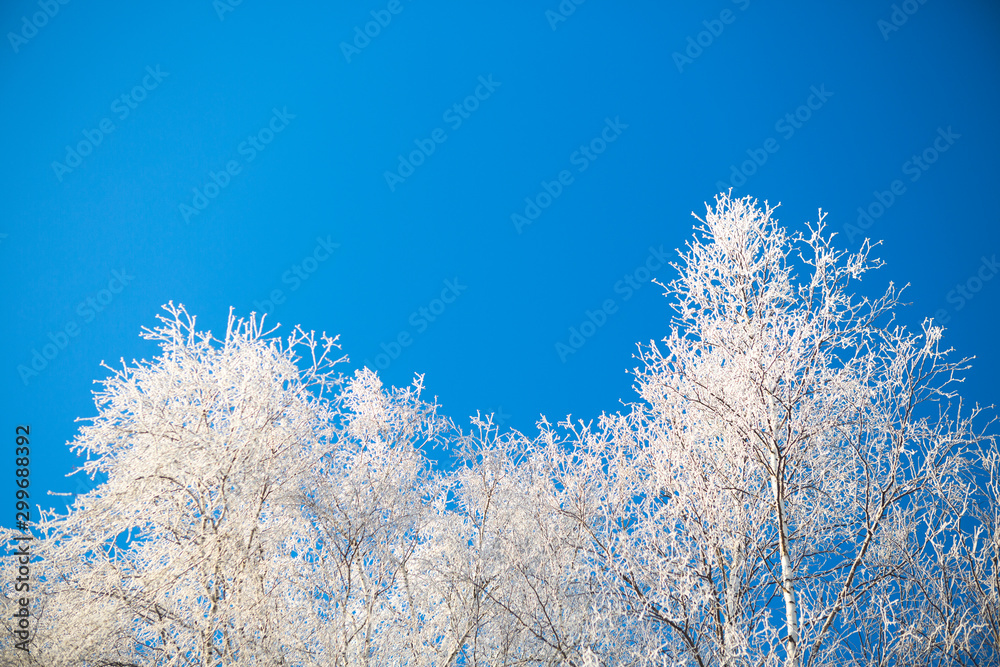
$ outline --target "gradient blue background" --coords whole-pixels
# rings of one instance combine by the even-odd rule
[[[994,404],[1000,360],[994,336],[1000,279],[989,281],[959,310],[947,295],[1000,250],[997,207],[1000,11],[994,2],[928,0],[886,39],[878,24],[893,13],[892,2],[698,2],[679,8],[662,3],[589,0],[553,29],[545,13],[557,10],[558,0],[461,4],[411,0],[349,63],[339,47],[388,2],[241,4],[221,15],[210,0],[183,3],[69,2],[16,51],[9,38],[40,6],[19,0],[0,9],[0,122],[5,129],[0,174],[0,263],[3,279],[0,402],[10,454],[0,457],[0,481],[13,479],[14,426],[28,422],[33,435],[32,499],[52,506],[40,491],[80,492],[88,486],[62,477],[78,463],[65,445],[79,427],[74,418],[94,416],[93,381],[107,376],[99,362],[152,357],[158,349],[137,336],[168,300],[185,304],[204,327],[221,334],[230,305],[242,316],[279,288],[287,299],[269,319],[338,334],[354,369],[405,330],[414,343],[380,373],[387,383],[404,385],[419,371],[447,414],[464,424],[475,410],[502,411],[504,426],[532,432],[537,416],[593,418],[633,397],[629,375],[636,343],[664,336],[670,312],[658,286],[647,283],[627,301],[614,285],[644,262],[652,245],[672,253],[692,235],[693,217],[751,151],[773,137],[780,147],[735,193],[782,204],[777,217],[795,229],[825,209],[831,228],[840,231],[897,178],[907,189],[868,230],[888,266],[864,280],[868,295],[880,293],[888,282],[912,283],[902,321],[911,326],[942,308],[948,317],[947,338],[960,354],[978,356],[962,392],[970,400]],[[564,168],[576,179],[533,224],[517,232],[510,217]],[[619,309],[578,352],[561,362],[554,345],[610,297]],[[203,212],[186,224],[178,208],[231,159],[241,159],[242,169]],[[449,138],[392,192],[383,173],[440,126]],[[52,165],[106,117],[116,126],[78,167],[58,180]],[[81,329],[38,376],[24,382],[17,369],[69,322]],[[607,117],[629,126],[582,174],[570,163],[570,154],[599,134]],[[296,116],[251,163],[240,157],[238,145],[267,124],[275,107]],[[468,289],[420,334],[408,319],[455,278]],[[914,183],[901,169],[949,126],[961,137]],[[170,74],[122,121],[110,104],[141,82],[147,66]],[[480,75],[501,84],[455,131],[441,114],[475,91]],[[673,57],[726,9],[734,20],[681,72]],[[282,277],[314,251],[319,236],[341,246],[295,291]],[[787,140],[775,123],[807,101],[812,85],[834,94]],[[135,278],[88,322],[79,305],[106,287],[115,269]],[[7,512],[0,483],[0,524],[13,522],[13,483]],[[861,239],[840,235],[844,248],[857,249]],[[669,281],[673,271],[665,266],[654,277]]]

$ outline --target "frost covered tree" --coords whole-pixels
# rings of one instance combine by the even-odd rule
[[[299,583],[312,570],[310,541],[300,495],[331,438],[327,404],[309,395],[309,385],[323,387],[332,380],[334,342],[296,330],[283,347],[280,340],[266,340],[259,322],[230,320],[224,341],[196,331],[194,319],[171,304],[161,326],[144,332],[144,337],[161,344],[161,356],[113,371],[95,397],[99,415],[81,429],[72,447],[88,458],[79,473],[107,476],[93,491],[77,497],[67,515],[45,513],[37,526],[36,554],[42,558],[36,569],[42,591],[30,663],[50,665],[141,665],[298,664],[313,644],[316,627],[310,620],[313,603]],[[304,373],[296,365],[295,348],[305,348],[312,364]]]
[[[539,420],[537,435],[501,431],[479,415],[464,433],[424,398],[422,377],[406,388],[385,388],[372,370],[338,373],[335,340],[296,329],[286,339],[272,338],[259,321],[230,319],[222,340],[198,331],[184,308],[172,306],[144,336],[162,347],[159,357],[114,369],[96,396],[97,414],[70,445],[88,458],[80,471],[102,480],[63,514],[47,511],[36,525],[31,655],[15,649],[9,632],[0,639],[0,664],[58,667],[402,666],[413,667],[659,667],[980,666],[1000,664],[1000,455],[980,407],[966,407],[955,391],[968,360],[952,360],[933,321],[910,333],[893,319],[901,296],[892,285],[877,299],[852,296],[861,278],[880,265],[867,241],[856,254],[836,250],[823,218],[794,235],[777,224],[769,207],[723,194],[707,212],[676,266],[679,277],[666,288],[676,314],[664,340],[639,349],[642,365],[634,371],[639,401],[594,422]],[[0,571],[0,612],[8,625],[17,604],[11,567]],[[446,448],[455,465],[442,471],[431,462],[433,448]]]
[[[820,666],[827,665],[996,664],[997,653],[981,646],[989,635],[995,648],[997,596],[995,442],[975,427],[980,410],[964,408],[953,391],[967,360],[950,361],[939,328],[928,322],[914,335],[892,320],[900,293],[891,285],[879,299],[855,298],[848,289],[880,261],[869,259],[869,243],[854,254],[835,250],[821,217],[805,234],[790,235],[750,199],[733,200],[722,194],[682,256],[677,279],[666,288],[677,314],[669,336],[641,352],[644,367],[635,374],[642,401],[623,414],[606,415],[597,429],[573,427],[575,446],[560,478],[562,487],[583,489],[561,506],[594,535],[587,554],[600,578],[599,605],[614,630],[629,633],[635,664]],[[992,488],[982,489],[980,460],[992,449]],[[620,654],[606,664],[634,664]]]
[[[316,537],[314,567],[308,580],[318,629],[315,664],[336,666],[373,665],[452,665],[476,621],[458,584],[454,585],[444,564],[448,558],[462,557],[464,549],[451,550],[448,511],[440,501],[443,495],[441,475],[431,472],[427,449],[445,444],[454,427],[436,414],[436,406],[421,400],[422,378],[418,377],[412,388],[385,390],[373,372],[364,368],[349,381],[333,403],[337,437],[334,446],[323,459],[305,499],[305,508]]]
[[[449,478],[449,492],[453,508],[450,517],[454,527],[448,531],[455,543],[453,553],[468,554],[466,567],[444,578],[472,587],[479,625],[468,640],[460,663],[471,666],[514,665],[560,665],[567,667],[594,665],[602,647],[595,646],[594,638],[605,634],[606,621],[593,611],[595,589],[587,561],[581,558],[581,547],[589,541],[584,527],[562,512],[558,482],[553,473],[553,454],[560,445],[545,433],[533,439],[516,432],[500,434],[489,418],[476,417],[471,432],[456,447],[459,463]]]
[[[296,330],[284,341],[267,337],[261,322],[230,319],[223,341],[196,331],[194,318],[170,304],[160,326],[143,334],[162,346],[161,356],[113,371],[96,397],[98,414],[71,445],[88,459],[79,472],[107,477],[90,492],[77,497],[67,514],[45,513],[36,527],[34,575],[37,579],[30,655],[5,645],[4,664],[146,666],[434,664],[406,659],[402,650],[424,626],[413,619],[428,605],[419,597],[418,611],[401,605],[400,580],[432,508],[421,500],[427,488],[427,459],[417,451],[448,425],[419,399],[419,388],[385,392],[369,370],[345,380],[335,372],[335,341]],[[17,608],[10,581],[4,581],[4,612]],[[425,643],[432,649],[445,640],[433,633]]]

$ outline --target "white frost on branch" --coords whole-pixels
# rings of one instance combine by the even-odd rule
[[[281,341],[259,321],[230,319],[222,341],[195,329],[194,318],[172,303],[144,337],[161,345],[159,357],[114,368],[95,397],[98,413],[70,445],[86,458],[80,473],[108,477],[91,492],[78,496],[66,515],[47,511],[36,524],[31,655],[0,637],[2,664],[59,667],[383,666],[760,667],[997,665],[1000,646],[1000,509],[1000,457],[981,408],[964,406],[956,390],[969,360],[951,360],[941,328],[928,320],[916,334],[894,322],[901,292],[891,284],[878,298],[856,297],[857,281],[880,265],[867,241],[856,254],[835,249],[823,215],[796,234],[777,224],[771,207],[721,194],[700,220],[665,289],[676,315],[665,338],[640,350],[641,367],[633,370],[639,401],[594,422],[540,420],[536,436],[502,431],[480,414],[465,433],[424,400],[421,375],[407,389],[385,388],[373,370],[339,374],[336,340],[297,329]],[[12,567],[0,571],[0,611],[9,626],[17,604]],[[440,445],[456,459],[452,470],[436,471],[428,454]]]

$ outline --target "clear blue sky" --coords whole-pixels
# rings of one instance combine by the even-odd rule
[[[863,234],[886,241],[878,253],[888,265],[863,283],[875,295],[890,281],[912,284],[903,320],[911,326],[939,310],[948,317],[948,338],[961,354],[978,356],[963,393],[984,404],[996,403],[1000,358],[995,341],[1000,284],[992,258],[1000,252],[997,211],[1000,8],[986,0],[798,3],[751,0],[675,3],[550,0],[462,4],[409,0],[338,3],[200,1],[168,4],[11,0],[0,8],[0,121],[5,129],[0,167],[0,261],[4,292],[0,389],[3,423],[12,445],[17,424],[32,425],[34,501],[45,488],[69,493],[81,487],[62,477],[77,464],[65,445],[76,431],[75,417],[93,416],[92,382],[107,375],[100,362],[153,356],[157,349],[137,336],[168,300],[185,304],[205,328],[221,333],[230,305],[244,316],[280,291],[272,319],[338,334],[354,368],[368,360],[389,384],[407,384],[418,371],[447,414],[464,423],[475,410],[503,410],[504,425],[530,431],[539,414],[592,418],[630,399],[634,343],[662,337],[671,311],[652,279],[669,280],[673,271],[660,263],[691,236],[693,218],[725,183],[774,204],[783,223],[796,227],[824,208],[832,227],[846,233],[864,209],[872,216],[865,232],[840,235],[844,246],[856,250]],[[572,354],[557,349],[589,316],[604,323]],[[1,479],[13,479],[13,447],[0,461]],[[13,521],[13,488],[9,511],[0,510],[0,524]]]

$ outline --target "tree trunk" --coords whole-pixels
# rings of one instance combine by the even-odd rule
[[[793,583],[793,572],[790,555],[788,532],[782,497],[784,492],[783,473],[776,442],[771,441],[770,446],[771,485],[773,490],[778,531],[779,547],[781,563],[781,587],[785,604],[787,636],[785,643],[787,653],[786,666],[791,667],[799,667],[800,663],[798,653],[798,616],[796,598]]]

